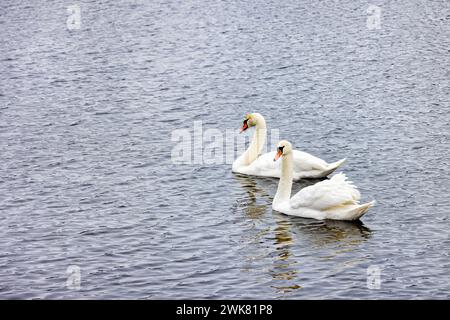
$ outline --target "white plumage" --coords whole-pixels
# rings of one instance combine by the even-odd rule
[[[297,209],[303,207],[308,207],[320,210],[324,210],[346,204],[350,205],[353,204],[357,204],[360,198],[360,194],[356,187],[352,183],[351,181],[348,181],[346,175],[342,173],[338,173],[329,180],[325,180],[304,188],[290,199],[290,204],[293,209]]]
[[[343,159],[333,163],[329,164],[323,160],[305,152],[295,150],[293,151],[294,163],[294,168],[293,179],[297,181],[303,178],[322,178],[327,176],[334,171],[344,163],[347,159]],[[274,162],[273,160],[276,153],[277,152],[273,151],[261,155],[249,165],[245,166],[233,167],[233,172],[235,172],[247,175],[270,177],[280,178],[281,171],[279,162]]]
[[[292,185],[292,155],[291,144],[286,141],[281,141],[278,148],[282,147],[279,153],[282,157],[281,177],[279,183],[277,193],[274,198],[272,208],[283,213],[300,217],[320,219],[349,220],[357,220],[367,212],[370,207],[374,205],[375,200],[364,204],[359,204],[360,194],[355,185],[350,181],[348,181],[346,175],[342,173],[337,174],[328,180],[322,181],[310,186],[304,188],[292,197],[290,197]]]
[[[246,151],[235,160],[232,166],[232,171],[238,173],[249,175],[280,178],[280,163],[274,163],[273,159],[276,152],[271,152],[260,155],[266,140],[266,123],[264,117],[258,113],[253,113],[246,116],[241,132],[252,126],[255,126],[255,132],[249,147]],[[295,150],[293,152],[294,161],[293,172],[293,179],[296,181],[302,178],[322,178],[329,175],[345,162],[345,159],[330,164],[325,161],[308,153]]]

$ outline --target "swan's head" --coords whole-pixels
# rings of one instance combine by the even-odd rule
[[[277,145],[277,152],[275,156],[274,161],[278,160],[281,156],[289,155],[288,154],[292,152],[292,147],[291,143],[286,140],[281,140]]]
[[[240,133],[244,132],[246,130],[251,127],[258,125],[264,125],[265,127],[265,121],[263,117],[258,113],[250,113],[245,116],[242,127],[240,129]]]

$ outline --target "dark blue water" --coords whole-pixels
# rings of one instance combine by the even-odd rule
[[[0,298],[50,299],[177,298],[428,298],[441,299],[450,297],[449,260],[450,68],[450,5],[448,1],[279,1],[58,1],[22,1],[1,0],[0,8]],[[174,164],[171,159],[173,130],[192,129],[195,121],[202,121],[204,130],[238,128],[247,112],[262,112],[270,128],[280,129],[280,138],[289,139],[296,147],[331,162],[347,156],[348,160],[342,169],[359,187],[364,200],[377,199],[377,203],[358,224],[293,218],[272,211],[271,204],[278,180],[235,176],[227,163]],[[80,6],[81,29],[67,29],[68,5]],[[371,4],[382,8],[379,29],[368,28],[366,11]],[[67,285],[68,266],[79,267],[79,289]],[[367,287],[369,266],[379,269],[380,289]],[[295,191],[316,181],[302,181],[294,186]],[[193,145],[192,156],[203,152]]]

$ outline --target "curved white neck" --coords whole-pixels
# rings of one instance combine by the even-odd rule
[[[244,165],[249,165],[257,159],[263,148],[266,142],[266,137],[267,133],[266,124],[262,117],[257,120],[256,129],[251,142],[248,148],[243,155]]]
[[[283,155],[281,161],[282,161],[281,166],[281,174],[276,194],[273,201],[273,205],[275,206],[281,203],[290,199],[293,181],[293,154],[291,151],[288,155]]]

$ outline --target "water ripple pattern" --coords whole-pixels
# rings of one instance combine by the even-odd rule
[[[449,94],[450,2],[445,0],[373,1],[382,9],[380,29],[367,27],[369,1],[256,0],[246,1],[217,0],[207,1],[196,0],[42,1],[0,1],[0,298],[42,299],[275,298],[283,299],[366,298],[449,298],[449,248],[450,98]],[[364,200],[377,199],[377,205],[358,223],[307,220],[285,216],[270,209],[278,181],[233,175],[229,164],[174,164],[171,160],[173,129],[192,129],[195,121],[202,121],[204,129],[238,128],[246,112],[262,112],[270,128],[279,128],[281,137],[292,141],[295,147],[330,161],[349,158],[343,169],[360,188]],[[80,6],[81,28],[70,30],[66,24],[71,4]],[[380,270],[380,288],[368,287],[368,267],[374,266]],[[71,288],[69,266],[79,267],[79,288]],[[302,181],[294,185],[295,191],[315,181]]]

